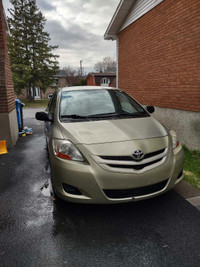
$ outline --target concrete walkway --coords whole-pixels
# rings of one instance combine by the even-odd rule
[[[194,187],[187,182],[186,181],[182,181],[181,183],[176,186],[175,191],[180,195],[183,197],[194,206],[198,209],[200,210],[200,190]]]

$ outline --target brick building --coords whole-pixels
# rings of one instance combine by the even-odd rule
[[[114,73],[89,73],[86,78],[87,80],[87,85],[90,86],[101,86],[112,87],[116,87],[116,74]]]
[[[59,71],[55,76],[56,83],[55,86],[59,87],[57,88],[62,88],[66,86],[67,86],[67,76],[65,70],[59,70]],[[47,89],[45,93],[44,93],[38,88],[36,88],[35,100],[36,99],[47,99],[52,95],[55,90],[56,89],[52,87],[51,89],[51,87]],[[28,91],[27,89],[23,89],[21,94],[18,96],[16,97],[19,98],[21,100],[29,98],[28,97]]]
[[[14,88],[13,85],[12,76],[9,59],[8,55],[7,40],[6,40],[8,29],[4,11],[2,3],[2,0],[0,0],[0,140],[7,140],[7,146],[9,147],[14,146],[18,138],[18,129],[16,113],[15,98]]]
[[[156,111],[155,116],[167,126],[177,131],[181,141],[191,149],[200,149],[200,39],[199,35],[200,29],[200,1],[198,0],[136,0],[121,0],[105,34],[104,38],[108,40],[117,40],[117,46],[118,63],[117,82],[119,87],[125,90],[141,103],[156,106]]]

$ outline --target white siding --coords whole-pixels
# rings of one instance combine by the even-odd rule
[[[137,0],[135,4],[133,6],[123,24],[120,30],[120,31],[122,30],[138,19],[149,11],[163,1],[164,0]]]

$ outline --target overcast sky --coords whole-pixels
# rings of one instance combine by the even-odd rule
[[[37,5],[40,9],[47,20],[46,25],[46,30],[50,35],[51,39],[51,44],[59,46],[58,50],[53,50],[60,56],[59,60],[60,68],[62,68],[69,65],[76,68],[80,66],[80,60],[83,60],[83,66],[86,71],[92,71],[95,63],[102,60],[104,57],[108,56],[115,58],[116,56],[115,41],[108,41],[104,40],[103,36],[120,0],[43,0],[37,0]],[[7,15],[10,13],[6,10],[12,6],[8,0],[3,0],[3,4]]]

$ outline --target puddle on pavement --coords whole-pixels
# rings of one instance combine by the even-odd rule
[[[40,189],[43,195],[47,197],[51,197],[53,196],[53,192],[52,188],[51,179],[48,179]],[[51,174],[49,173],[51,172],[50,170],[50,166],[49,161],[48,161],[45,168],[47,173]]]
[[[41,190],[42,194],[47,197],[52,197],[53,196],[52,189],[51,181],[49,180],[47,180],[43,186],[42,186],[40,190]]]
[[[53,195],[52,192],[52,188],[51,181],[49,178],[41,188],[40,191],[41,189],[41,191],[44,196],[48,196],[49,197]],[[45,168],[47,173],[51,174],[50,173],[50,167],[49,160],[46,164]]]

